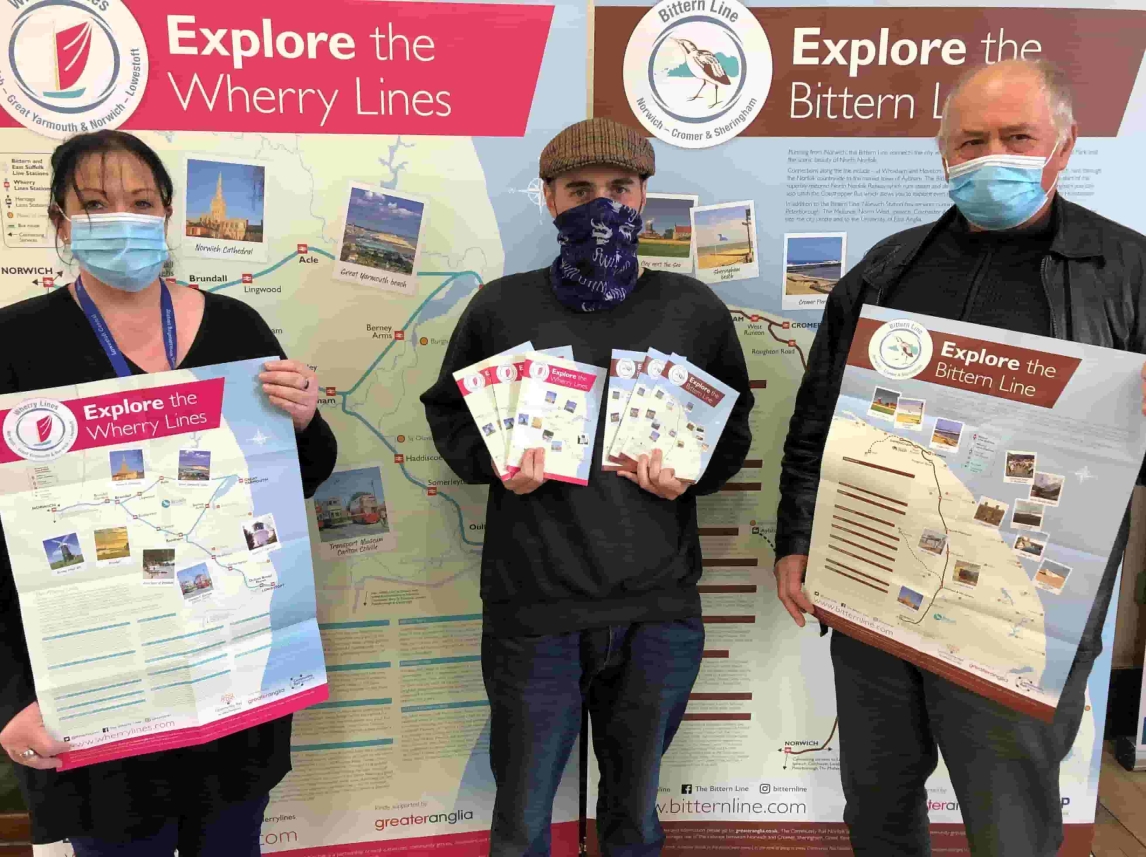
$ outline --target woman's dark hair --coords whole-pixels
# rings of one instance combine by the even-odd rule
[[[57,224],[64,211],[66,196],[69,189],[73,190],[82,198],[76,176],[80,164],[89,156],[103,156],[113,152],[124,152],[134,155],[147,165],[153,176],[165,209],[170,208],[173,197],[173,182],[158,155],[140,139],[122,131],[106,129],[94,132],[76,135],[58,146],[51,157],[52,174],[50,215],[53,222]]]

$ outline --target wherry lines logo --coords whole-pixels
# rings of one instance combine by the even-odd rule
[[[147,51],[142,32],[130,10],[119,0],[9,0],[0,10],[0,33],[7,33],[7,45],[0,58],[0,85],[5,89],[4,107],[11,116],[27,128],[50,137],[61,138],[77,133],[120,126],[134,111],[143,95],[148,73]]]
[[[752,12],[736,0],[662,0],[643,17],[629,40],[624,59],[624,85],[629,105],[643,126],[663,141],[685,148],[712,147],[743,132],[762,109],[772,80],[772,58],[767,36]]]
[[[933,355],[933,344],[929,331],[919,323],[905,319],[885,323],[876,330],[869,343],[868,354],[872,366],[883,376],[895,379],[907,379],[917,376],[926,369]]]
[[[14,454],[28,461],[51,461],[67,453],[76,441],[78,432],[78,422],[72,411],[64,404],[55,400],[39,398],[25,401],[7,413],[3,422],[2,431],[4,441]]]

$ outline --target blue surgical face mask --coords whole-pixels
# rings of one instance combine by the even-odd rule
[[[157,216],[115,212],[86,214],[69,219],[71,226],[71,250],[82,269],[109,286],[128,292],[140,292],[155,281],[169,255],[165,234],[165,218]]]
[[[948,167],[949,196],[969,223],[986,230],[1004,230],[1020,226],[1036,215],[1054,191],[1054,185],[1049,191],[1042,188],[1043,171],[1058,147],[1057,143],[1049,157],[1014,155],[989,155]]]

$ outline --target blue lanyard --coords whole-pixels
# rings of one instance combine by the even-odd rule
[[[84,288],[81,277],[75,281],[75,290],[79,303],[118,377],[127,377],[133,374],[107,326],[103,316]],[[161,297],[161,318],[165,349],[169,366],[173,371],[177,366],[178,355],[177,348],[176,320],[169,290],[166,284],[160,279]]]

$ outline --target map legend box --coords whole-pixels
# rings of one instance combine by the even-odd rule
[[[6,248],[52,248],[55,230],[48,216],[51,178],[50,153],[0,153],[0,173],[3,177],[3,241]]]

